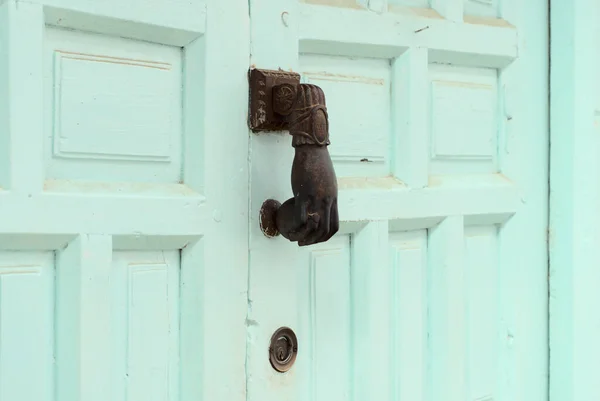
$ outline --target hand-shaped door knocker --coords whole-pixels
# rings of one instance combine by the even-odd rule
[[[270,198],[263,203],[260,213],[261,230],[270,237],[280,234],[290,241],[297,242],[300,247],[327,241],[339,230],[339,220],[337,204],[337,179],[327,147],[330,143],[328,117],[324,93],[318,86],[300,83],[300,75],[294,73],[253,69],[250,73],[250,108],[249,125],[253,131],[266,131],[289,130],[295,152],[291,175],[291,185],[294,196],[282,204]]]

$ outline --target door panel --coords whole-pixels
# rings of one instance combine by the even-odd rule
[[[427,342],[427,324],[428,314],[427,310],[428,284],[427,257],[427,230],[413,230],[402,232],[395,232],[389,235],[391,276],[390,280],[391,290],[390,304],[391,314],[391,331],[390,357],[392,361],[390,373],[393,378],[391,398],[395,400],[404,400],[408,398],[413,398],[419,400],[424,399],[426,388],[425,374],[426,370]]]
[[[53,364],[53,349],[54,333],[47,328],[52,327],[55,314],[53,307],[55,265],[52,252],[0,252],[0,356],[0,399],[12,399],[16,393],[25,399],[52,400],[54,386],[53,379],[56,370]],[[36,386],[31,386],[30,377],[36,377]]]
[[[306,334],[310,339],[303,348],[306,354],[302,361],[310,360],[310,377],[305,396],[308,400],[315,397],[348,397],[351,391],[350,375],[351,349],[351,310],[350,305],[353,295],[350,278],[351,274],[349,236],[342,236],[333,240],[330,244],[310,251],[308,262],[299,263],[297,268],[306,283],[307,301],[301,308],[303,326]],[[333,348],[328,338],[332,332],[336,332],[336,342]]]
[[[125,252],[113,252],[112,266],[113,274],[112,293],[115,304],[113,306],[114,313],[111,320],[115,322],[115,365],[112,370],[124,387],[118,393],[123,394],[122,398],[115,397],[111,399],[166,399],[178,396],[178,371],[179,329],[178,325],[179,307],[179,287],[181,266],[178,252],[174,251],[155,252],[149,251]]]
[[[177,183],[182,180],[182,106],[181,88],[183,81],[181,47],[141,42],[137,40],[111,37],[107,35],[60,29],[48,26],[45,30],[45,104],[54,107],[44,107],[47,137],[44,149],[46,178],[50,180],[66,179],[140,182]]]
[[[390,141],[389,132],[391,96],[390,92],[391,70],[388,60],[372,59],[360,59],[348,60],[347,58],[323,55],[304,54],[299,57],[299,67],[305,82],[320,86],[327,93],[328,112],[331,116],[329,124],[334,124],[339,132],[343,132],[346,140],[332,143],[329,150],[338,177],[381,176],[390,172]],[[345,102],[351,98],[361,99],[357,102]]]
[[[294,152],[287,132],[251,134],[251,191],[248,338],[248,395],[250,400],[522,400],[547,398],[547,269],[545,232],[547,219],[547,113],[545,3],[434,1],[429,9],[426,2],[404,1],[252,0],[251,5],[252,65],[257,68],[298,71],[304,81],[324,88],[330,120],[331,156],[338,176],[341,231],[327,243],[303,248],[280,237],[266,238],[259,229],[259,210],[264,200],[274,198],[283,201],[291,197],[290,172]],[[298,336],[298,355],[292,369],[280,374],[270,366],[267,352],[272,333],[280,326],[290,326]]]
[[[120,401],[245,399],[245,319],[247,311],[248,209],[247,125],[248,11],[247,2],[191,1],[91,1],[47,0],[28,2],[0,1],[0,89],[0,189],[0,346],[0,396],[3,400]]]

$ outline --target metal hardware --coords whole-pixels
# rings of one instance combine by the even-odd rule
[[[276,219],[275,218],[277,210],[281,207],[281,203],[276,200],[272,199],[267,199],[263,204],[261,208],[260,217],[260,223],[261,229],[266,237],[274,237],[279,235],[279,231],[277,227]]]
[[[286,118],[286,109],[291,109],[296,95],[295,90],[300,83],[300,74],[282,71],[276,71],[253,69],[249,72],[250,88],[249,121],[250,128],[255,132],[288,130],[289,124]],[[275,94],[273,88],[277,86],[281,89]]]
[[[255,132],[288,130],[292,137],[292,145],[295,149],[295,155],[292,167],[291,182],[294,196],[283,203],[270,199],[263,203],[260,213],[260,222],[263,233],[269,238],[280,234],[290,241],[297,242],[300,247],[327,241],[339,230],[339,218],[337,204],[338,191],[336,174],[327,147],[329,143],[329,123],[324,93],[320,87],[310,84],[301,84],[299,74],[289,72],[252,69],[249,73],[250,86],[249,113],[249,126]]]
[[[272,367],[279,372],[286,372],[291,368],[295,361],[298,350],[298,345],[297,338],[293,330],[287,327],[281,327],[272,335],[269,351],[269,357]]]

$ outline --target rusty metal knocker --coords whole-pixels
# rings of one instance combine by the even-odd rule
[[[265,235],[271,237],[280,234],[290,241],[297,242],[300,247],[327,241],[339,230],[339,220],[337,204],[338,189],[336,176],[327,147],[330,143],[329,138],[329,123],[324,93],[320,87],[310,84],[301,84],[299,74],[289,72],[252,69],[249,74],[250,84],[250,94],[249,125],[254,132],[267,131],[289,130],[295,152],[291,175],[291,185],[294,196],[282,204],[274,199],[268,199],[262,205],[260,218],[261,228]]]

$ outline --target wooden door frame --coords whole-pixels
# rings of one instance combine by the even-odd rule
[[[549,281],[549,376],[549,393],[551,401],[579,401],[600,399],[600,388],[595,369],[600,358],[600,348],[597,344],[600,337],[600,320],[593,316],[594,306],[600,304],[600,292],[596,284],[600,281],[600,271],[596,257],[600,241],[599,214],[594,212],[599,208],[600,184],[597,173],[599,164],[600,104],[597,93],[598,57],[598,43],[600,4],[591,0],[550,1],[550,121],[551,141],[550,152]]]

